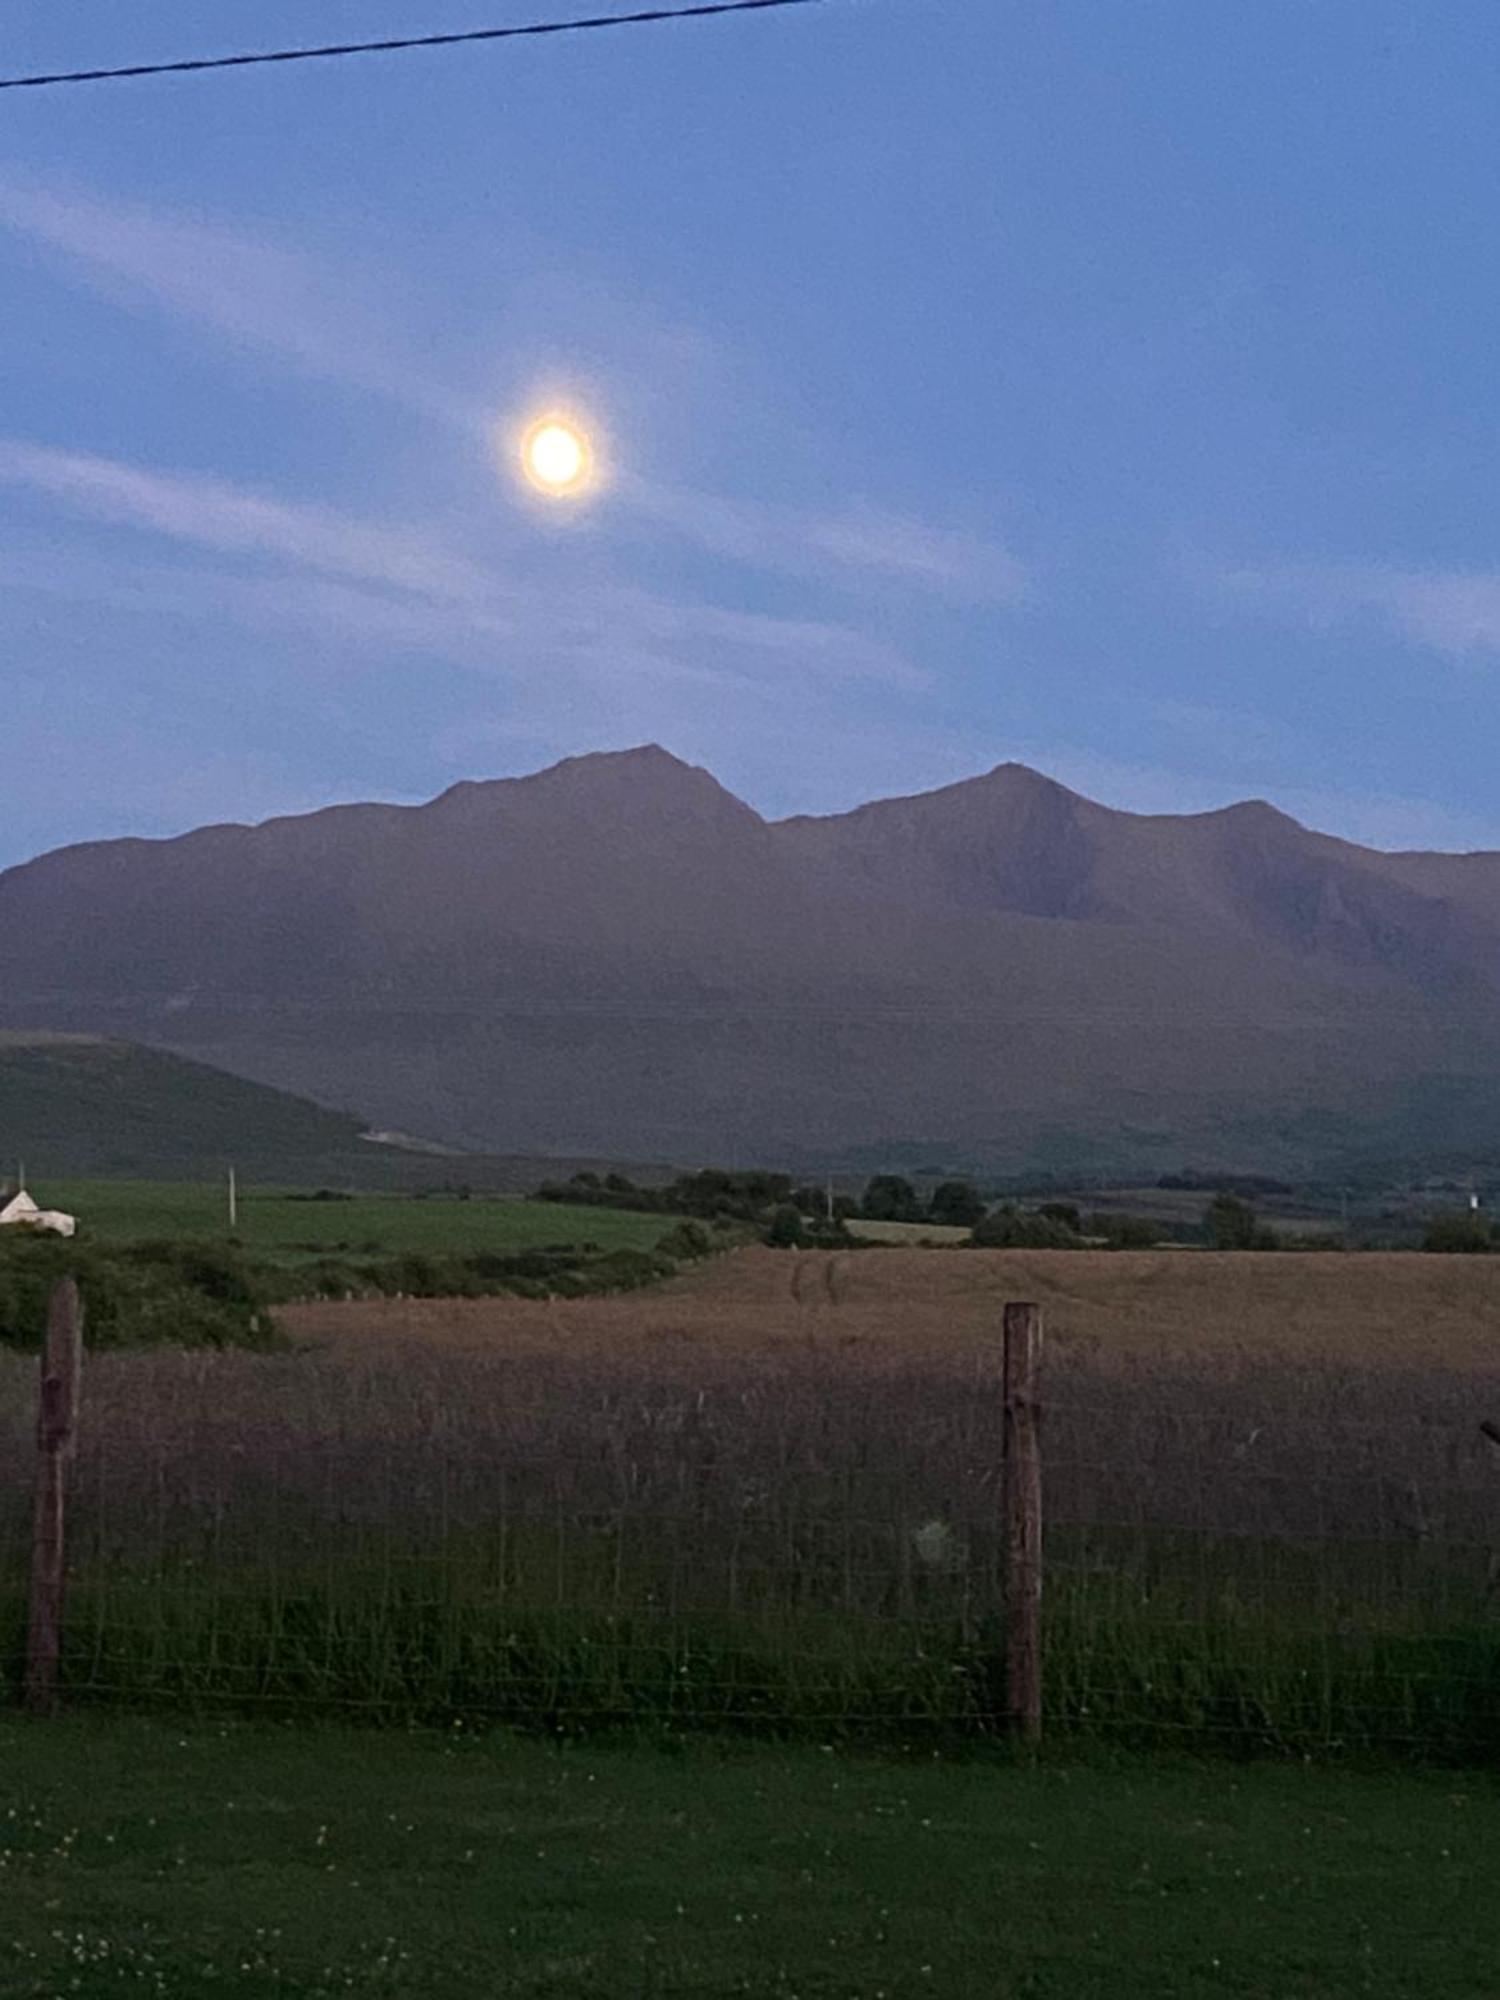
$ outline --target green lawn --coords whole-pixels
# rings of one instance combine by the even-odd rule
[[[318,1201],[292,1198],[290,1191],[251,1186],[240,1191],[238,1234],[249,1253],[280,1257],[331,1251],[449,1254],[514,1250],[565,1243],[592,1242],[604,1248],[652,1248],[673,1223],[672,1217],[591,1207],[532,1202],[500,1196],[414,1198],[397,1194],[359,1194],[349,1199]],[[38,1184],[33,1191],[41,1203],[76,1214],[88,1241],[107,1243],[162,1237],[224,1240],[228,1233],[226,1190],[221,1185],[120,1180],[57,1180]]]
[[[995,1763],[873,1762],[810,1750],[555,1748],[524,1741],[80,1718],[47,1725],[0,1722],[0,1994],[42,2000],[111,1995],[443,1996],[443,2000],[660,1996],[961,1996],[1071,2000],[1354,2000],[1495,2000],[1500,1919],[1500,1785],[1482,1776],[1360,1774],[1286,1766],[1127,1763],[1008,1769]]]

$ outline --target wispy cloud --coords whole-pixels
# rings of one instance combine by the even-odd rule
[[[388,528],[315,504],[274,499],[213,478],[155,471],[104,457],[0,439],[0,480],[31,488],[97,519],[136,526],[167,538],[224,553],[268,557],[326,575],[377,584],[441,602],[480,601],[494,589],[494,579],[480,567],[450,553],[420,531]]]
[[[571,574],[565,584],[477,559],[425,529],[374,522],[328,507],[272,497],[219,480],[167,472],[21,441],[0,440],[0,482],[22,486],[91,519],[141,530],[177,547],[247,560],[250,568],[197,580],[242,615],[298,620],[360,640],[503,669],[519,678],[567,664],[717,682],[798,675],[916,690],[926,678],[885,642],[831,621],[783,617],[682,598],[671,599],[595,576]]]
[[[637,479],[624,482],[624,497],[644,520],[667,528],[708,551],[744,564],[804,577],[828,573],[829,566],[868,576],[874,573],[966,602],[1012,604],[1026,598],[1031,584],[1025,566],[1003,546],[985,538],[865,504],[828,514],[734,500]]]
[[[1211,573],[1211,581],[1220,591],[1280,607],[1321,630],[1360,619],[1372,619],[1411,642],[1454,659],[1500,653],[1500,572],[1348,565],[1314,566],[1281,565],[1265,567],[1222,568]]]
[[[347,269],[197,218],[101,198],[91,193],[8,174],[0,178],[0,225],[52,254],[89,287],[129,307],[145,305],[208,328],[232,345],[270,354],[302,375],[395,399],[428,415],[466,423],[472,416],[432,379],[415,342],[403,343],[391,334],[389,306],[377,307],[373,285],[361,284]]]

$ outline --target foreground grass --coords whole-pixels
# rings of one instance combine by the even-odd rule
[[[249,1255],[295,1260],[306,1255],[346,1250],[370,1254],[409,1252],[456,1255],[590,1242],[602,1248],[651,1248],[672,1225],[673,1217],[584,1206],[535,1203],[511,1196],[475,1195],[471,1200],[442,1195],[360,1194],[334,1200],[300,1199],[295,1191],[250,1187],[240,1193],[237,1236]],[[87,1241],[106,1245],[161,1238],[223,1243],[228,1235],[226,1190],[222,1185],[122,1180],[59,1180],[42,1186],[38,1199],[77,1215]]]
[[[120,1994],[318,1996],[349,1992],[464,2000],[480,1995],[625,2000],[634,1995],[1057,1996],[1057,2000],[1191,2000],[1254,1995],[1269,2000],[1494,2000],[1493,1918],[1500,1885],[1500,1789],[1493,1781],[1139,1762],[1010,1769],[998,1763],[873,1762],[806,1750],[558,1749],[512,1740],[71,1719],[46,1725],[0,1722],[0,1865],[6,1921],[0,1945],[0,1995],[39,2000]]]
[[[750,1580],[737,1614],[716,1600],[719,1576],[693,1572],[667,1537],[656,1562],[623,1561],[617,1538],[596,1530],[593,1549],[534,1524],[506,1525],[504,1555],[451,1542],[446,1563],[389,1545],[375,1557],[332,1543],[318,1568],[227,1566],[207,1571],[191,1557],[152,1571],[93,1565],[71,1580],[61,1682],[72,1707],[211,1707],[228,1717],[449,1727],[505,1725],[582,1739],[641,1729],[889,1748],[917,1742],[948,1751],[993,1739],[1004,1707],[1002,1629],[997,1615],[968,1626],[958,1613],[880,1617],[813,1601],[837,1590],[837,1568],[804,1570],[805,1602],[793,1578]],[[1375,1755],[1456,1767],[1494,1768],[1500,1751],[1500,1633],[1478,1616],[1467,1626],[1437,1624],[1414,1577],[1404,1613],[1386,1595],[1345,1602],[1352,1629],[1333,1634],[1298,1605],[1289,1575],[1276,1593],[1236,1599],[1227,1585],[1217,1601],[1162,1584],[1143,1608],[1136,1579],[1060,1580],[1050,1599],[1045,1648],[1049,1716],[1056,1734],[1124,1748],[1354,1762]],[[19,1696],[25,1596],[13,1528],[0,1601],[0,1683]]]

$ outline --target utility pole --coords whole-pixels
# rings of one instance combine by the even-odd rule
[[[237,1184],[235,1168],[231,1166],[228,1170],[228,1217],[230,1234],[237,1232]]]

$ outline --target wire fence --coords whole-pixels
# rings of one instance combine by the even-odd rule
[[[1000,1736],[1014,1720],[1014,1553],[1008,1538],[1000,1328],[981,1366],[788,1351],[760,1357],[664,1352],[652,1360],[485,1350],[90,1354],[69,1487],[66,1602],[59,1627],[58,1690],[67,1704],[165,1702],[429,1721],[500,1720],[565,1733],[616,1724],[758,1730],[901,1742]],[[1043,1371],[1044,1586],[1041,1626],[1042,1707],[1048,1734],[1313,1754],[1391,1752],[1464,1762],[1500,1752],[1500,1452],[1480,1433],[1500,1386],[1457,1371],[1124,1362],[1056,1342]],[[0,1368],[0,1578],[9,1686],[21,1695],[35,1536],[36,1360],[8,1355]]]

